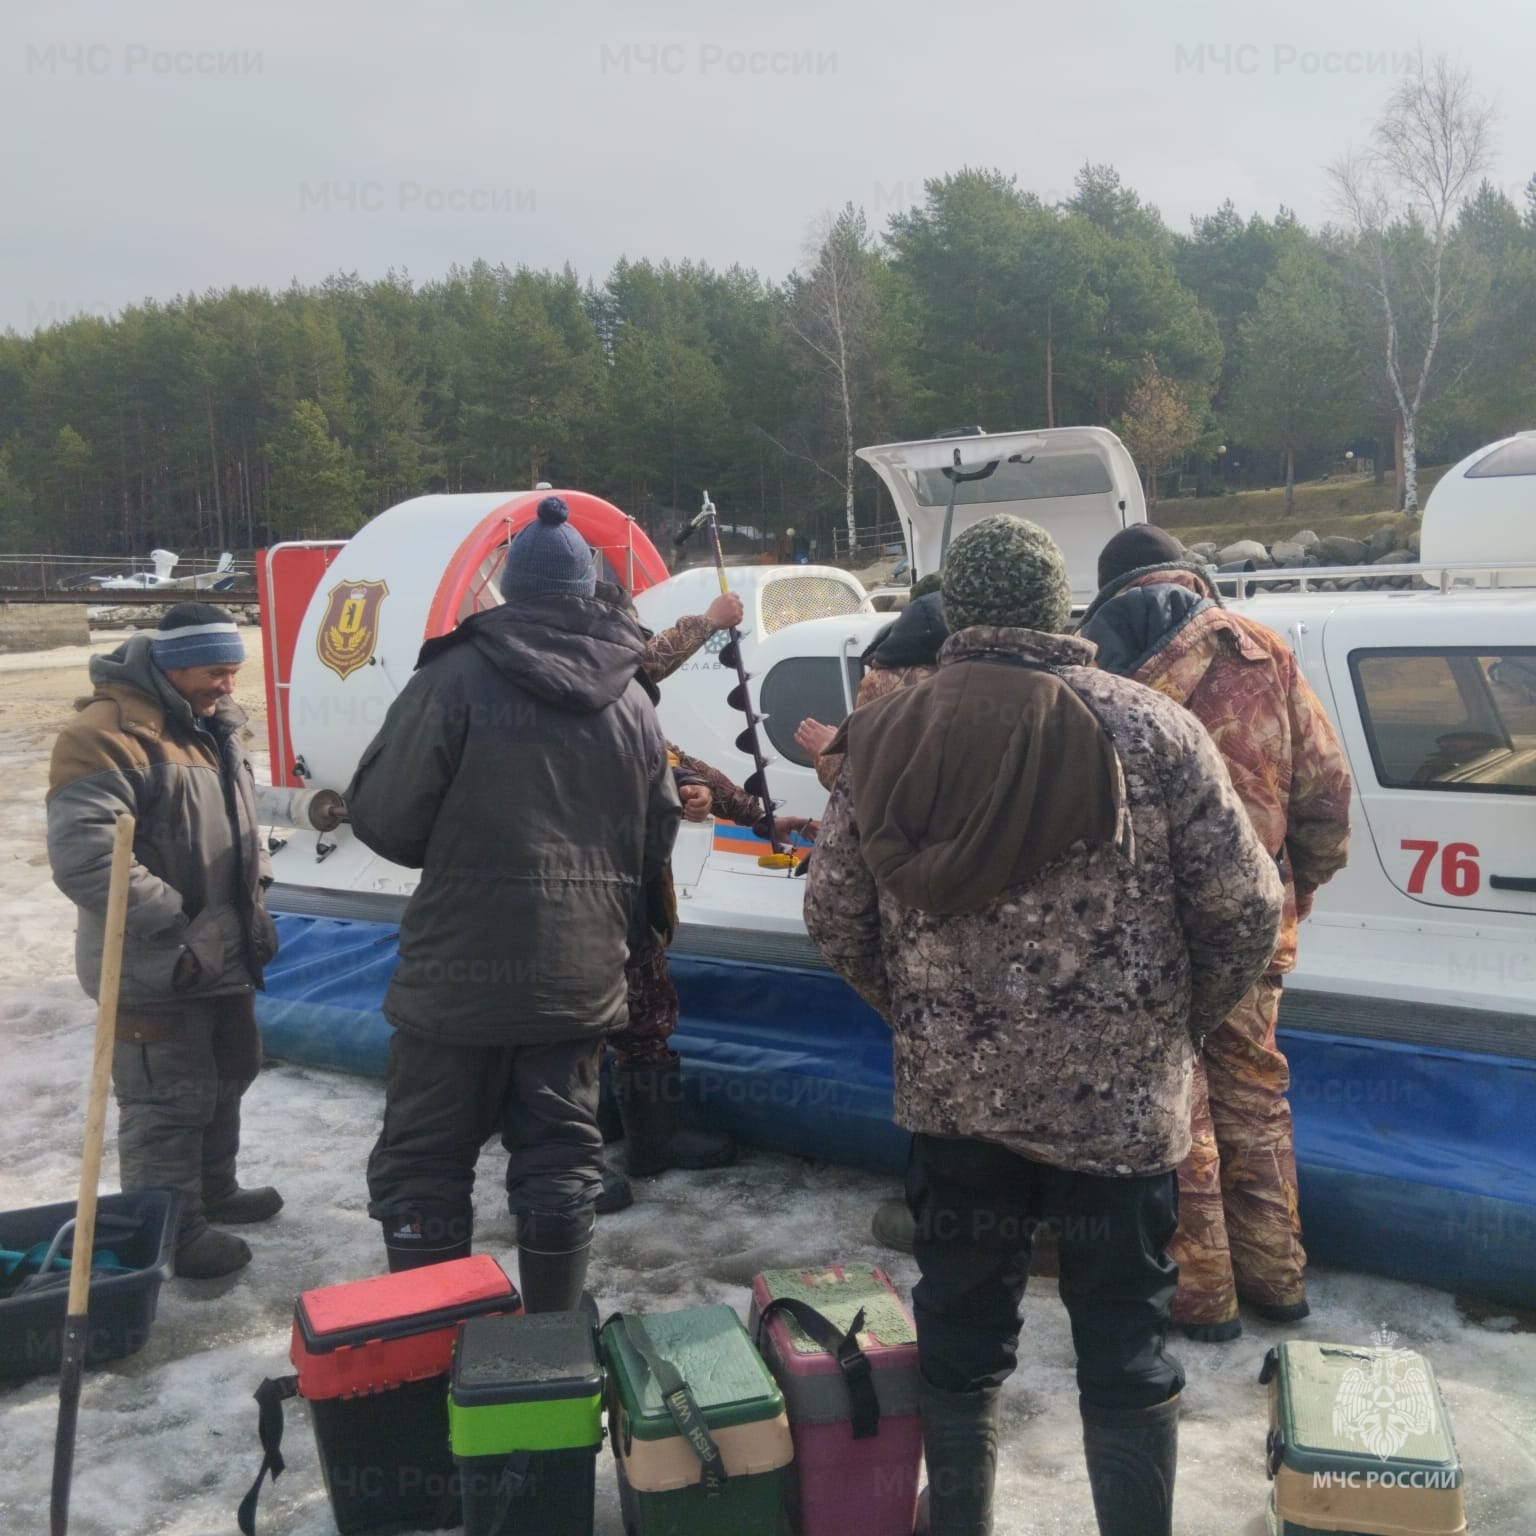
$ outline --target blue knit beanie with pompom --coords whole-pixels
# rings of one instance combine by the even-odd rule
[[[550,495],[539,501],[536,518],[522,529],[511,541],[499,583],[504,598],[553,594],[590,597],[594,593],[596,578],[592,550],[569,521],[569,509],[562,497]]]

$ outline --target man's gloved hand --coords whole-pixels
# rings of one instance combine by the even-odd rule
[[[716,630],[723,630],[740,625],[744,615],[744,608],[740,596],[733,592],[727,592],[714,599],[705,610],[705,617]]]

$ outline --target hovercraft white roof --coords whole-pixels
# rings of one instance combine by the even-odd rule
[[[938,570],[949,543],[964,529],[987,516],[1008,512],[1043,527],[1064,550],[1076,603],[1087,603],[1097,593],[1097,558],[1106,541],[1129,524],[1146,522],[1145,501],[1136,465],[1117,435],[1101,427],[1069,427],[993,434],[977,433],[861,448],[857,454],[879,474],[896,504],[912,559],[914,579]]]
[[[1497,563],[1536,560],[1536,431],[1526,431],[1477,449],[1446,472],[1431,493],[1423,514],[1420,558],[1423,565]],[[1501,585],[1536,585],[1536,576],[1506,574]]]

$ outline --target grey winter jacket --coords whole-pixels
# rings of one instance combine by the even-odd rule
[[[140,632],[111,654],[92,658],[89,671],[96,693],[77,702],[77,717],[61,731],[53,749],[47,805],[49,855],[55,883],[78,908],[76,959],[80,984],[95,998],[99,985],[112,847],[117,816],[127,811],[137,818],[120,999],[125,1009],[250,991],[262,983],[262,967],[276,954],[277,938],[262,897],[271,869],[257,823],[253,775],[244,744],[246,715],[231,698],[222,699],[214,716],[200,721],[152,660],[150,634]],[[196,979],[183,990],[172,982],[179,961],[188,950],[196,961]]]
[[[424,871],[402,919],[398,966],[384,1000],[384,1014],[398,1029],[459,1044],[536,1045],[605,1033],[626,1023],[626,936],[645,883],[659,875],[670,855],[681,813],[662,730],[637,676],[645,658],[642,631],[626,613],[596,598],[553,596],[518,601],[474,616],[424,648],[417,669],[366,752],[345,795],[353,832],[384,859]]]

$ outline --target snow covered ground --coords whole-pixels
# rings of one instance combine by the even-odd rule
[[[266,1070],[246,1100],[244,1179],[281,1187],[288,1206],[270,1225],[246,1230],[257,1257],[227,1282],[173,1282],[164,1289],[148,1346],[138,1355],[87,1377],[80,1417],[71,1529],[83,1536],[202,1536],[234,1530],[234,1509],[260,1463],[251,1393],[263,1377],[285,1373],[293,1301],[298,1290],[380,1271],[382,1247],[365,1211],[364,1162],[377,1130],[382,1089],[371,1081],[278,1065]],[[1530,1536],[1536,1529],[1536,1338],[1501,1321],[1468,1323],[1449,1294],[1360,1275],[1319,1271],[1311,1278],[1312,1318],[1290,1332],[1249,1319],[1243,1339],[1225,1347],[1178,1343],[1190,1379],[1184,1402],[1176,1528],[1187,1536],[1261,1536],[1266,1405],[1256,1377],[1266,1347],[1288,1336],[1363,1343],[1383,1323],[1434,1362],[1466,1466],[1468,1529],[1476,1536]],[[72,910],[50,884],[42,807],[50,738],[84,684],[84,649],[0,659],[0,1056],[6,1113],[0,1117],[0,1210],[73,1198],[94,1011],[72,978]],[[883,1263],[903,1289],[917,1278],[911,1260],[872,1247],[868,1216],[890,1183],[872,1175],[780,1156],[753,1155],[724,1174],[675,1174],[642,1183],[635,1208],[600,1222],[591,1281],[603,1312],[725,1301],[745,1314],[751,1275],[769,1265],[863,1259]],[[1095,1530],[1080,1448],[1070,1335],[1053,1280],[1037,1277],[1028,1299],[1022,1366],[1006,1390],[998,1532],[1090,1536]],[[29,1534],[46,1529],[57,1385],[44,1379],[0,1389],[0,1530]],[[288,1405],[287,1474],[263,1494],[259,1529],[269,1536],[322,1536],[333,1529],[302,1404]],[[495,1149],[482,1157],[478,1243],[515,1271]],[[611,1460],[599,1462],[597,1532],[621,1535]],[[117,1188],[111,1123],[102,1188]],[[260,712],[259,663],[241,699]]]

